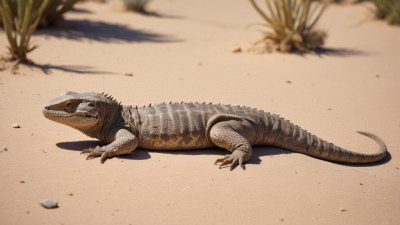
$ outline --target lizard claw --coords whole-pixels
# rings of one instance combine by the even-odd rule
[[[101,147],[97,146],[98,147],[86,149],[81,152],[81,154],[88,154],[86,158],[86,160],[87,160],[99,157],[103,155],[106,151]],[[102,162],[102,163],[106,160],[101,160]]]
[[[104,163],[108,158],[112,157],[111,152],[107,150],[106,151],[103,147],[97,146],[98,147],[86,149],[81,152],[81,154],[88,154],[86,158],[86,160],[89,160],[95,158],[100,157],[101,164],[102,163]]]
[[[109,158],[111,157],[110,152],[111,151],[104,151],[101,155],[101,156],[100,160],[102,164]]]
[[[243,170],[244,168],[245,170],[244,161],[244,157],[245,153],[241,151],[234,151],[232,154],[228,155],[226,155],[222,158],[216,160],[215,163],[216,164],[220,164],[219,169],[224,168],[229,166],[231,171],[237,167],[239,164]]]

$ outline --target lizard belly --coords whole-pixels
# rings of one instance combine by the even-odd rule
[[[193,149],[208,148],[214,146],[206,137],[205,132],[201,133],[198,131],[193,131],[186,134],[172,134],[154,133],[150,133],[142,135],[139,145],[140,148],[158,150],[178,150]]]

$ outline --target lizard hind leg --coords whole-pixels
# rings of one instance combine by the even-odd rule
[[[252,147],[248,140],[244,136],[239,133],[245,132],[245,127],[241,127],[241,122],[239,121],[230,120],[217,123],[213,126],[210,130],[209,136],[211,141],[218,147],[226,149],[232,153],[227,155],[224,157],[216,160],[215,164],[219,164],[220,168],[229,167],[231,171],[236,168],[239,164],[244,170],[245,168],[244,163],[251,158],[252,151]]]

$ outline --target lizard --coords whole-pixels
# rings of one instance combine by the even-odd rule
[[[80,93],[68,91],[48,102],[42,110],[44,116],[53,121],[58,122],[76,129],[91,137],[98,139],[108,144],[83,150],[80,154],[86,154],[88,159],[100,157],[101,164],[109,158],[131,153],[137,148],[153,150],[171,150],[202,149],[217,147],[227,150],[231,153],[214,161],[220,168],[229,167],[231,171],[239,165],[245,170],[245,163],[251,158],[253,146],[274,146],[300,153],[328,161],[343,163],[372,163],[384,159],[387,153],[387,148],[383,140],[376,135],[365,131],[357,132],[376,141],[380,147],[379,152],[368,154],[347,150],[334,144],[317,137],[301,127],[278,115],[254,108],[221,104],[185,102],[177,103],[164,103],[140,107],[123,105],[108,94],[92,92]]]

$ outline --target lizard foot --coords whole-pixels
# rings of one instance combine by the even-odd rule
[[[86,158],[86,160],[92,159],[94,158],[101,157],[100,159],[101,163],[104,163],[107,159],[111,157],[110,152],[104,149],[103,147],[97,146],[98,147],[86,149],[81,152],[81,154],[88,154]]]
[[[229,166],[231,171],[237,167],[239,165],[243,168],[241,169],[245,169],[245,164],[244,166],[246,152],[235,150],[232,154],[228,154],[226,155],[222,158],[216,160],[215,163],[216,164],[220,164],[219,169],[224,168]]]

